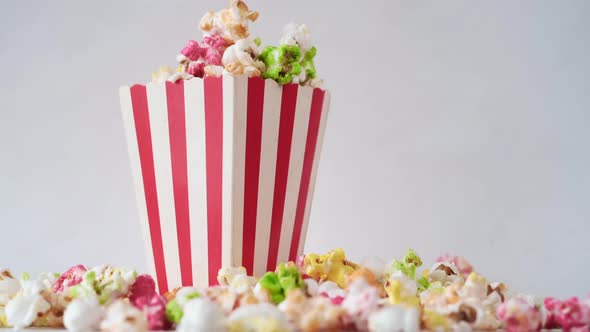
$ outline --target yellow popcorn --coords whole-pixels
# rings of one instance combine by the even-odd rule
[[[443,315],[433,311],[425,310],[422,317],[424,327],[428,330],[435,331],[450,331],[450,325],[449,318]]]
[[[307,254],[304,259],[304,264],[306,267],[306,274],[318,280],[323,281],[329,280],[335,282],[339,287],[344,288],[346,287],[346,276],[358,269],[358,265],[352,262],[346,260],[344,251],[340,248],[331,251],[326,254],[321,255],[315,254]]]
[[[170,66],[164,66],[160,68],[156,72],[152,73],[152,82],[164,82],[170,78],[173,75],[174,71]]]
[[[403,283],[399,280],[391,280],[385,288],[385,290],[389,298],[391,304],[411,306],[417,306],[421,303],[419,299],[415,292],[408,291],[408,287]]]

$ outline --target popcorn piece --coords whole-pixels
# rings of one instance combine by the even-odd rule
[[[260,286],[268,292],[271,300],[277,304],[282,302],[290,291],[296,288],[301,288],[303,283],[297,267],[294,264],[292,265],[279,264],[277,268],[276,272],[267,272],[259,281]]]
[[[230,290],[231,290],[238,294],[242,294],[248,291],[253,289],[256,284],[256,279],[247,275],[247,270],[243,267],[229,267],[227,268],[223,268],[219,270],[217,279],[220,285],[228,286]]]
[[[130,286],[134,283],[137,275],[135,271],[123,268],[117,268],[107,265],[100,265],[86,272],[81,283],[72,288],[72,295],[76,298],[92,296],[97,296],[101,304],[106,304],[127,294]]]
[[[285,300],[279,305],[279,309],[284,312],[290,321],[296,326],[298,330],[305,332],[338,330],[342,328],[341,322],[345,314],[345,310],[338,306],[333,305],[328,299],[320,297],[311,298],[307,298],[302,290],[296,289],[288,294]]]
[[[266,70],[262,73],[262,77],[266,79],[269,78],[274,80],[281,84],[288,84],[292,82],[294,78],[299,76],[302,72],[302,67],[300,62],[302,56],[301,51],[297,45],[282,45],[278,46],[266,46],[260,55],[260,60],[264,63]]]
[[[178,290],[175,295],[175,298],[169,301],[166,306],[166,316],[169,321],[177,325],[181,320],[183,316],[185,307],[187,303],[191,300],[201,297],[200,292],[196,288],[190,287],[185,287]]]
[[[182,318],[176,330],[180,332],[205,331],[220,332],[226,331],[225,326],[225,315],[218,305],[206,299],[196,298],[187,302],[184,308],[185,313]]]
[[[231,0],[230,7],[216,12],[211,11],[203,16],[200,22],[200,27],[203,32],[210,35],[220,35],[228,44],[232,44],[237,40],[246,38],[249,36],[248,21],[256,21],[259,15],[259,13],[255,11],[251,11],[243,1],[239,0]]]
[[[73,300],[67,307],[65,311],[63,321],[66,328],[72,331],[94,331],[98,330],[105,313],[103,307],[101,307],[96,297],[88,297],[90,298],[78,299]]]
[[[451,263],[458,268],[459,271],[464,278],[467,278],[474,270],[473,266],[464,258],[459,256],[455,256],[448,254],[444,254],[436,259],[436,262],[447,262]]]
[[[46,301],[38,294],[31,294],[29,295],[16,297],[7,304],[5,308],[6,319],[9,326],[19,329],[30,326],[39,314],[43,314],[50,309],[50,304]]]
[[[400,270],[390,276],[385,287],[385,290],[388,296],[390,304],[402,304],[410,306],[417,306],[419,303],[419,299],[417,295],[418,287],[415,281],[405,274]]]
[[[308,279],[303,279],[304,288],[307,296],[314,296],[318,295],[318,291],[319,285],[317,281],[311,278],[306,278]]]
[[[117,300],[107,308],[105,318],[100,325],[101,330],[105,332],[142,332],[148,330],[148,323],[142,311],[141,311],[128,302],[123,300]]]
[[[433,311],[429,310],[425,310],[422,316],[422,325],[426,330],[433,331],[449,331],[452,324],[450,320],[446,315]]]
[[[369,318],[369,330],[373,332],[395,332],[399,331],[408,332],[418,332],[420,329],[420,314],[418,308],[414,307],[396,306],[387,306],[371,314]]]
[[[83,277],[87,270],[84,265],[75,265],[62,274],[54,283],[52,288],[55,293],[63,292],[65,290],[82,282]]]
[[[156,292],[155,286],[155,282],[151,276],[147,275],[141,275],[136,278],[134,283],[129,288],[129,300],[134,306],[147,314],[148,325],[150,330],[157,330],[166,329],[171,326],[167,318],[167,313],[166,300]]]
[[[38,314],[38,316],[33,323],[32,326],[39,327],[45,327],[60,328],[64,326],[63,320],[63,316],[66,309],[72,299],[70,296],[65,294],[64,292],[60,293],[55,293],[50,289],[43,289],[40,294],[46,302],[50,304],[50,309],[42,314]]]
[[[12,276],[10,270],[6,269],[0,268],[0,307],[2,307],[20,291],[21,287],[20,281]]]
[[[305,24],[298,25],[294,23],[289,23],[284,29],[279,44],[282,45],[298,46],[301,56],[300,65],[302,69],[300,73],[293,76],[292,83],[299,83],[303,85],[310,83],[314,79],[316,78],[316,72],[315,65],[313,60],[317,52],[316,48],[311,45],[311,40],[309,30]]]
[[[243,74],[251,77],[260,76],[261,72],[265,70],[265,64],[261,61],[256,59],[259,55],[258,46],[254,40],[250,39],[240,39],[233,45],[227,48],[227,50],[223,54],[222,63],[226,71],[234,75],[239,75]]]
[[[537,331],[541,329],[542,325],[542,317],[539,309],[525,300],[517,297],[508,300],[498,306],[496,313],[498,318],[502,321],[504,329],[508,332],[518,332]]]
[[[205,289],[205,297],[206,297],[217,304],[222,308],[224,312],[229,313],[233,311],[236,306],[238,299],[238,295],[225,286],[213,286]]]
[[[189,80],[195,77],[195,76],[192,75],[185,72],[178,72],[174,74],[168,79],[168,81],[173,82],[175,82],[179,80]]]
[[[149,297],[145,296],[143,297],[139,297],[133,304],[136,308],[140,309],[145,312],[147,316],[148,326],[150,330],[165,330],[169,328],[171,324],[167,319],[166,314],[166,304],[165,299],[161,296],[157,294],[153,294],[153,295]]]
[[[225,72],[225,70],[223,66],[209,65],[207,67],[206,65],[204,69],[206,77],[207,76],[211,76],[216,77],[222,76]]]
[[[386,267],[386,265],[384,261],[377,257],[369,257],[364,259],[363,259],[360,264],[362,266],[367,269],[371,271],[375,277],[376,280],[380,282],[384,281],[385,277]]]
[[[335,283],[331,281],[325,281],[318,285],[317,293],[322,296],[329,298],[333,304],[341,304],[347,294],[347,292],[341,288]]]
[[[24,274],[20,281],[21,289],[18,294],[8,301],[4,309],[5,311],[7,325],[11,326],[17,329],[23,328],[32,325],[37,318],[44,315],[51,309],[51,304],[40,294],[45,290],[49,289],[55,280],[54,275],[44,273],[34,280],[30,280],[28,275]]]
[[[485,300],[488,294],[488,286],[486,278],[473,272],[467,277],[464,285],[460,291],[459,294],[461,298],[471,298],[476,300],[481,301]]]
[[[402,261],[394,260],[391,265],[389,269],[388,274],[392,274],[396,271],[400,271],[414,281],[415,277],[415,272],[418,267],[422,266],[422,262],[421,259],[414,250],[408,248],[408,250]]]
[[[312,47],[310,33],[308,27],[304,24],[299,25],[295,23],[288,23],[283,29],[281,37],[279,43],[281,45],[298,45],[302,53],[308,52]]]
[[[362,267],[347,276],[347,288],[351,284],[356,280],[360,278],[364,279],[368,284],[378,289],[380,297],[385,297],[386,295],[385,291],[382,284],[378,283],[373,273],[369,270],[363,267]]]
[[[367,281],[363,278],[357,278],[349,287],[349,292],[342,303],[342,307],[348,312],[348,317],[357,329],[364,331],[368,329],[368,321],[370,314],[376,310],[380,303],[380,298],[378,289],[369,285]]]
[[[155,282],[151,276],[143,274],[145,275],[140,275],[136,278],[134,282],[129,288],[129,299],[132,304],[136,302],[141,298],[145,297],[149,298],[156,294],[156,289]]]
[[[323,255],[313,254],[306,255],[304,261],[306,274],[319,281],[324,281],[329,280],[335,282],[341,288],[346,287],[346,276],[358,269],[358,265],[350,261],[346,260],[345,254],[342,249],[338,248]]]
[[[458,294],[460,287],[459,285],[454,284],[446,287],[430,288],[420,293],[420,298],[422,305],[425,309],[433,310],[437,311],[449,305],[454,304],[460,301],[460,298]]]
[[[156,83],[161,83],[165,82],[171,78],[174,74],[174,70],[169,66],[163,66],[157,71],[153,73],[152,74],[152,78],[151,82]]]
[[[452,284],[463,285],[464,280],[462,276],[458,270],[452,263],[444,262],[440,262],[434,264],[430,270],[426,270],[423,277],[418,280],[419,285],[424,289],[431,287],[446,287]]]
[[[227,45],[225,40],[217,35],[214,36],[205,36],[201,45],[197,41],[189,40],[188,44],[182,49],[180,54],[177,56],[177,60],[180,64],[178,71],[178,75],[172,75],[169,80],[175,81],[181,78],[184,79],[189,79],[195,77],[204,77],[205,73],[205,68],[208,66],[217,66],[221,65],[222,55],[223,55]],[[180,75],[184,73],[187,75]]]
[[[275,306],[267,303],[260,304],[247,306],[237,309],[229,316],[228,323],[228,331],[235,332],[259,331],[272,332],[292,331],[292,327],[288,322],[286,315]]]
[[[558,300],[554,298],[549,297],[544,299],[544,304],[547,311],[547,316],[545,326],[546,329],[559,327],[566,331],[584,327],[590,325],[590,306],[588,301],[581,302],[577,297],[572,297],[563,301]]]

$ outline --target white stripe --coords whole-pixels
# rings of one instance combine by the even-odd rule
[[[206,171],[205,113],[204,108],[204,85],[202,79],[192,79],[184,82],[185,105],[186,119],[187,155],[189,210],[192,267],[193,285],[200,287],[208,287],[208,242]]]
[[[287,262],[291,245],[298,198],[305,152],[306,141],[310,114],[313,89],[306,87],[299,87],[298,91],[291,147],[284,208],[280,238],[277,263]]]
[[[282,88],[274,80],[266,79],[265,84],[261,146],[257,213],[255,245],[254,260],[254,275],[259,276],[266,272],[266,268],[268,256],[268,249],[272,216],[277,149],[281,102],[282,92]]]
[[[318,167],[320,159],[327,119],[329,113],[330,99],[330,94],[326,90],[324,97],[321,116],[318,133],[316,148],[313,161],[312,170],[306,204],[298,251],[298,255],[304,252],[307,230],[309,222],[309,218],[314,194]]]
[[[166,94],[166,88],[165,83],[151,83],[147,85],[147,92],[154,159],[154,164],[161,225],[164,254],[169,289],[181,285],[180,263],[179,258],[176,223],[173,188],[168,122]]]
[[[134,116],[130,91],[130,87],[121,87],[119,93],[123,120],[125,127],[125,131],[132,173],[135,189],[135,194],[141,231],[145,247],[146,258],[149,275],[155,275],[155,263],[151,241],[145,196],[142,172]]]
[[[231,265],[238,266],[242,265],[243,220],[244,200],[245,156],[246,135],[248,80],[246,76],[236,76],[234,79],[234,99],[233,110],[234,114],[233,131],[233,185],[232,189],[233,193],[233,215],[232,219],[233,225],[231,242],[233,247],[231,254],[232,254]]]
[[[233,146],[234,110],[234,78],[229,75],[222,75],[223,82],[222,91],[223,99],[222,152],[222,258],[221,266],[231,266],[232,238],[232,191],[233,181],[232,177],[233,165]]]

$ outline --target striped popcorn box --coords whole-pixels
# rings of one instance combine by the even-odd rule
[[[277,263],[295,259],[303,251],[330,97],[325,90],[293,84],[280,86],[274,80],[225,75],[177,82],[153,83],[120,88],[120,97],[142,229],[152,270],[156,276],[160,293],[181,285],[207,286],[217,284],[217,271],[224,266],[244,266],[251,275],[259,276],[269,270],[274,270]]]

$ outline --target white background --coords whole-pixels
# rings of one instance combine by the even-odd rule
[[[249,1],[250,7],[261,11],[260,21],[253,25],[253,35],[262,37],[264,44],[277,43],[282,26],[292,20],[308,23],[318,48],[317,67],[333,94],[331,116],[328,124],[306,250],[323,251],[342,245],[354,260],[372,254],[387,259],[402,256],[408,246],[416,249],[428,263],[442,252],[460,253],[472,261],[478,270],[492,279],[506,281],[513,289],[545,295],[585,295],[590,289],[587,280],[590,225],[590,2],[586,1],[278,1]],[[149,81],[151,72],[164,64],[174,65],[174,58],[188,39],[199,39],[198,20],[207,9],[223,7],[223,1],[111,1],[21,1],[1,4],[0,15],[0,264],[18,271],[62,270],[76,263],[91,265],[106,262],[146,269],[117,94],[119,85]]]

